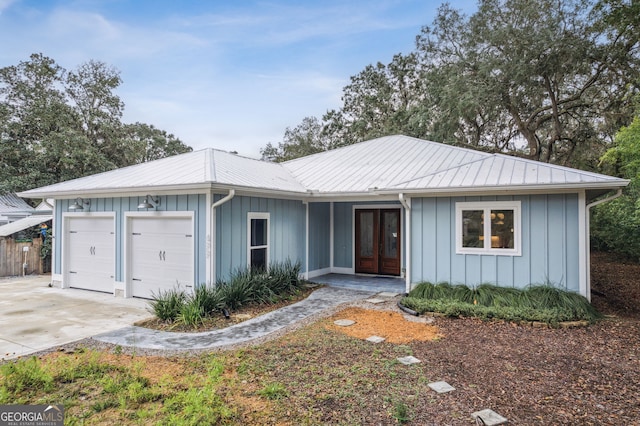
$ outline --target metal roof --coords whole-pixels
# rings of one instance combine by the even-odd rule
[[[139,164],[51,185],[22,192],[20,196],[35,198],[42,197],[65,196],[90,193],[120,193],[138,191],[180,189],[186,187],[207,187],[214,184],[233,187],[241,187],[290,192],[304,192],[305,190],[288,172],[278,164],[261,161],[210,148]]]
[[[7,213],[14,213],[12,212],[24,213],[33,211],[34,209],[21,198],[13,193],[8,193],[4,195],[0,194],[0,214]]]
[[[47,221],[52,220],[52,215],[34,215],[24,218],[23,218],[5,225],[0,226],[0,237],[5,237],[28,228],[35,226]]]
[[[406,192],[425,193],[504,190],[587,189],[619,188],[628,185],[627,180],[500,154],[492,154],[400,135],[383,137],[285,162],[280,164],[265,162],[213,149],[205,149],[22,192],[21,196],[34,198],[39,197],[72,196],[84,194],[106,194],[218,187],[247,189],[258,192],[274,191],[296,195],[337,197],[342,196]]]
[[[428,172],[434,172],[461,165],[484,158],[487,154],[481,152],[404,136],[388,136],[289,161],[282,164],[308,189],[322,193],[344,193],[367,192],[371,189],[392,187],[396,184],[423,176]]]
[[[408,192],[449,192],[493,190],[497,189],[586,188],[619,187],[626,186],[628,181],[610,176],[499,154],[492,154],[404,136],[397,134],[286,162],[282,164],[309,189],[317,193]]]

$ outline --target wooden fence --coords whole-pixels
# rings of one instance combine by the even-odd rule
[[[27,265],[24,271],[25,275],[37,274],[41,274],[50,272],[50,265],[40,257],[42,243],[41,239],[37,238],[30,242],[17,242],[12,239],[0,237],[0,277],[13,276],[19,276],[23,275],[23,264],[25,261]],[[24,251],[23,247],[28,247],[28,251]]]

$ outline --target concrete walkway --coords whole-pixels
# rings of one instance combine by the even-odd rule
[[[95,340],[125,347],[133,347],[141,349],[174,350],[207,349],[218,348],[228,345],[247,342],[267,335],[324,310],[332,308],[344,303],[359,300],[369,297],[376,293],[369,291],[360,291],[331,287],[323,287],[313,292],[307,299],[269,313],[223,329],[206,332],[192,333],[167,332],[132,326],[94,336]]]

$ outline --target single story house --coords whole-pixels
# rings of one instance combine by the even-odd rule
[[[613,177],[499,154],[492,154],[399,135],[384,137],[278,164],[256,160],[214,149],[205,149],[22,192],[22,198],[55,198],[53,281],[64,287],[74,287],[148,299],[153,293],[179,284],[185,288],[221,280],[238,268],[260,267],[276,261],[300,262],[305,277],[312,278],[328,273],[403,276],[407,291],[420,281],[460,283],[472,286],[487,283],[520,288],[533,283],[552,283],[589,297],[589,207],[615,197],[629,181]]]

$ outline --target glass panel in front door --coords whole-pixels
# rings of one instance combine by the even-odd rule
[[[360,212],[360,257],[369,257],[373,256],[374,246],[373,238],[374,236],[374,212]]]
[[[384,212],[383,222],[384,226],[384,257],[396,258],[398,251],[398,222],[398,216],[397,212]]]

